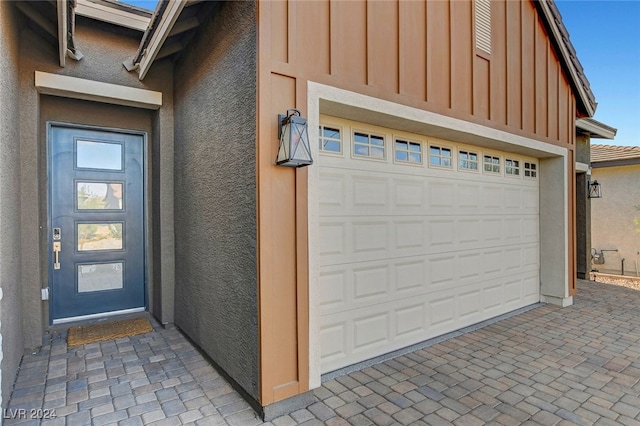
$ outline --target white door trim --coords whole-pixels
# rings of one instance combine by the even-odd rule
[[[102,82],[80,78],[48,73],[39,71],[35,71],[35,86],[39,94],[42,94],[114,104],[154,110],[159,109],[162,105],[162,93],[155,91]]]
[[[540,180],[541,217],[540,222],[541,252],[550,251],[555,255],[540,258],[541,270],[548,268],[552,269],[545,277],[541,276],[543,296],[551,296],[546,299],[553,302],[559,301],[564,305],[572,303],[568,293],[568,186],[567,159],[568,152],[566,148],[481,125],[322,84],[308,81],[307,88],[307,114],[312,155],[318,161],[318,132],[313,130],[319,127],[321,113],[393,128],[401,127],[411,132],[434,136],[458,142],[516,152],[541,158],[550,158],[549,165],[541,170],[550,174],[548,178]],[[310,389],[321,386],[320,339],[320,312],[316,304],[319,299],[319,188],[320,180],[318,164],[308,169],[308,225],[309,281],[309,383]],[[558,242],[557,235],[565,235]],[[550,197],[550,203],[543,202]],[[551,200],[564,201],[559,203]]]

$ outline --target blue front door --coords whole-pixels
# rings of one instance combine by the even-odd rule
[[[145,277],[144,200],[143,186],[144,166],[144,138],[141,134],[83,128],[50,123],[48,130],[50,216],[49,220],[50,304],[51,318],[54,323],[144,309],[146,304]]]

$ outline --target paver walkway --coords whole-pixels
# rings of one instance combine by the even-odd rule
[[[334,425],[447,424],[468,425],[493,424],[508,425],[525,424],[640,424],[640,290],[581,281],[574,306],[564,309],[547,305],[501,321],[484,328],[330,381],[314,392],[318,401],[308,407],[272,421],[272,425],[321,424]],[[6,424],[80,425],[182,425],[256,425],[262,423],[248,405],[175,328],[156,327],[153,333],[68,349],[62,336],[56,336],[38,351],[25,355],[5,417],[15,416],[25,410],[27,415],[56,414],[53,419],[4,419]]]

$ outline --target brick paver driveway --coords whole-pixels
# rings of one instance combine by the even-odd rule
[[[591,424],[640,424],[640,291],[582,281],[573,307],[563,309],[547,305],[501,321],[480,329],[328,382],[314,392],[318,401],[308,407],[272,421],[272,425],[319,424],[337,425],[438,424]],[[25,409],[28,417],[32,408],[37,415],[48,414],[37,409],[54,410],[56,417],[41,423],[67,425],[217,424],[250,425],[261,424],[252,410],[177,330],[159,328],[145,335],[68,349],[63,338],[55,338],[37,352],[24,357],[12,397],[3,417],[11,417]],[[5,424],[39,424],[40,420],[28,419],[5,419]]]

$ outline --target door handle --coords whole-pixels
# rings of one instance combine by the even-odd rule
[[[60,241],[57,241],[53,242],[54,265],[54,270],[60,270],[59,254],[61,250],[61,243]]]

